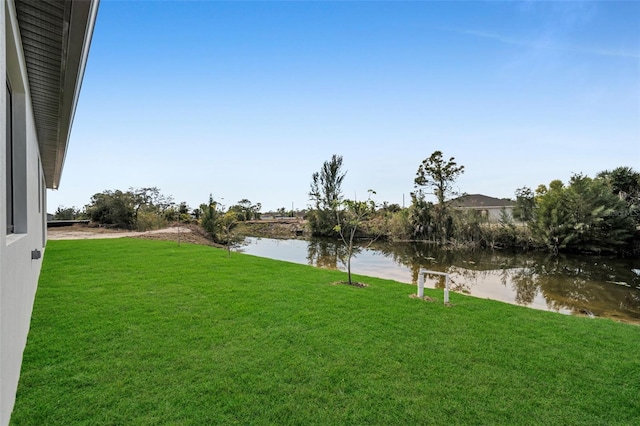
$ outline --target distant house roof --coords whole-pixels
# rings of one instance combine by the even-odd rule
[[[43,168],[47,187],[57,189],[60,180],[75,111],[85,68],[98,8],[99,0],[83,1],[59,0],[14,0],[15,7],[29,83],[29,87]]]
[[[457,208],[480,209],[510,207],[514,207],[514,202],[510,200],[500,199],[479,194],[470,194],[468,195],[464,195],[455,199],[450,201],[450,206]]]

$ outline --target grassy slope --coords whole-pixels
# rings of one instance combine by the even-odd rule
[[[640,424],[640,328],[610,321],[571,317],[452,294],[453,308],[407,297],[415,288],[385,280],[357,277],[371,284],[366,289],[328,283],[345,278],[341,273],[238,254],[228,257],[224,250],[168,242],[125,240],[49,241],[34,311],[12,423],[17,425],[74,424],[372,424]],[[424,291],[441,301],[441,291]]]

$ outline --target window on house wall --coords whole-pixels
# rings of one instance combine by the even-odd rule
[[[25,114],[25,93],[16,92],[13,80],[7,78],[6,95],[6,133],[5,137],[6,181],[6,234],[22,234],[27,232],[27,160]]]
[[[41,178],[41,190],[40,194],[41,204],[43,206],[41,214],[42,214],[42,247],[46,246],[47,219],[46,198],[46,185],[44,179],[45,178]]]
[[[38,212],[41,216],[41,225],[42,247],[45,247],[46,243],[46,230],[47,222],[46,205],[45,194],[46,188],[43,176],[42,175],[42,166],[40,157],[38,157]]]
[[[7,78],[6,93],[6,137],[5,141],[6,151],[5,155],[6,163],[6,230],[7,234],[14,233],[14,176],[13,169],[14,164],[13,133],[12,124],[13,120],[12,101],[12,94]]]
[[[40,195],[42,191],[41,182],[41,164],[39,156],[38,159],[38,170],[37,168],[38,174],[38,213],[41,213],[42,207],[42,199]]]
[[[27,233],[28,223],[27,199],[29,194],[27,172],[28,159],[26,121],[26,112],[27,106],[25,73],[21,68],[18,52],[19,46],[18,32],[14,30],[12,19],[5,19],[5,36],[6,92],[5,106],[6,114],[6,128],[4,152],[6,167],[6,185],[3,189],[6,193],[6,216],[5,231],[7,235]],[[5,10],[5,18],[9,15],[9,2],[4,2]]]

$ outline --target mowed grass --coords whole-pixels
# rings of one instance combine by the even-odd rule
[[[374,278],[356,277],[370,285],[364,289],[331,283],[345,278],[343,273],[238,254],[203,246],[177,245],[171,242],[122,239],[48,242],[12,421],[14,425],[280,424],[312,425],[361,424],[640,424],[640,327],[604,320],[573,317],[453,294],[451,308],[442,305],[442,291],[424,291],[439,301],[431,303],[409,297],[416,287]]]

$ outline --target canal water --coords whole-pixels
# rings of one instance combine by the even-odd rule
[[[520,253],[484,250],[474,251],[460,251],[440,250],[434,245],[423,243],[393,243],[379,242],[368,248],[359,247],[357,254],[352,258],[352,273],[389,279],[416,285],[421,268],[450,273],[452,281],[452,290],[477,297],[486,298],[533,308],[569,314],[609,317],[623,321],[640,323],[640,260],[595,256],[558,255],[554,256],[543,253]],[[345,247],[333,240],[321,239],[302,240],[296,239],[283,240],[249,237],[238,250],[248,254],[331,269],[345,270]],[[426,287],[444,288],[444,279],[427,278]]]

